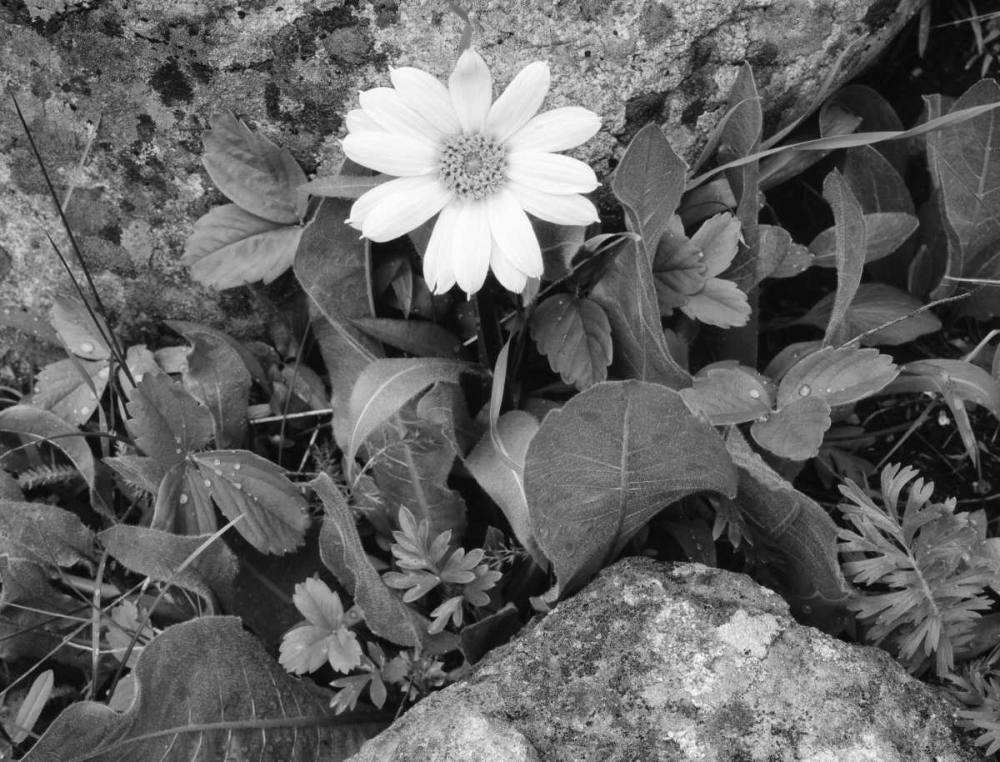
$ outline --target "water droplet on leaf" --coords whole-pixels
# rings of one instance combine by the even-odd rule
[[[205,479],[204,481],[204,485],[206,488],[210,488],[211,486],[211,482],[209,479]]]
[[[187,503],[189,499],[187,494],[181,494],[179,498],[179,502],[182,506],[183,505]]]
[[[80,346],[80,351],[84,353],[92,353],[95,349],[95,345],[90,342],[83,342]]]
[[[233,465],[234,470],[240,470],[241,466],[240,462]]]
[[[761,395],[760,391],[756,389],[751,389],[749,392],[749,396],[754,399],[759,399]]]
[[[800,387],[799,392],[799,396],[804,397],[809,396],[812,390],[810,386],[804,384]]]

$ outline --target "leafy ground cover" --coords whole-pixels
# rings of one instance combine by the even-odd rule
[[[548,87],[548,66],[531,63],[495,101],[484,61],[470,48],[462,52],[447,86],[414,69],[395,69],[389,87],[368,91],[347,118],[346,160],[338,176],[308,179],[294,158],[225,109],[213,115],[203,138],[205,169],[228,200],[196,223],[183,256],[194,278],[220,289],[253,286],[273,318],[269,341],[239,340],[220,328],[175,321],[161,346],[124,346],[86,277],[45,316],[7,310],[0,319],[64,350],[0,404],[0,564],[5,752],[38,759],[217,758],[237,752],[281,759],[324,759],[343,754],[414,701],[455,679],[622,554],[696,560],[749,572],[786,596],[799,620],[891,651],[910,671],[953,690],[969,707],[963,716],[990,753],[1000,747],[1000,542],[995,524],[1000,475],[1000,147],[996,139],[1000,86],[976,75],[959,91],[897,104],[861,82],[829,94],[815,117],[766,136],[752,69],[742,68],[717,131],[693,167],[680,160],[657,125],[639,131],[608,182],[621,209],[597,210],[585,195],[597,185],[591,169],[561,153],[587,140],[599,126],[584,108],[538,113]],[[993,19],[948,28],[976,67],[992,66]]]

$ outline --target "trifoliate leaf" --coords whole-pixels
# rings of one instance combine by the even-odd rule
[[[925,334],[935,332],[941,328],[940,320],[929,311],[913,314],[923,306],[922,302],[897,288],[881,283],[863,283],[859,287],[845,315],[847,339],[853,338],[867,332],[873,331],[859,340],[866,346],[903,344]],[[823,329],[828,325],[833,308],[835,296],[831,294],[820,300],[799,322]]]
[[[692,388],[679,390],[680,395],[692,411],[705,415],[714,426],[749,422],[771,413],[773,408],[772,396],[766,385],[753,375],[737,368],[712,368],[704,375],[695,376]]]
[[[297,225],[280,225],[255,216],[235,205],[227,204],[213,209],[196,222],[192,233],[187,240],[181,262],[190,267],[192,277],[199,282],[220,290],[231,288],[258,281],[269,283],[291,267],[304,229]]]
[[[816,456],[822,443],[824,434],[831,424],[829,404],[821,397],[810,395],[792,401],[787,405],[768,415],[766,419],[756,421],[751,425],[750,433],[761,446],[779,456],[793,460],[805,460]]]
[[[111,355],[111,349],[105,337],[111,337],[110,330],[103,318],[98,312],[88,310],[86,305],[78,298],[62,296],[54,299],[50,314],[50,319],[52,326],[68,350],[79,357],[90,360],[107,360]]]
[[[537,307],[530,321],[530,331],[541,352],[547,356],[551,368],[560,375],[564,382],[574,385],[581,391],[607,378],[607,367],[612,359],[611,329],[607,316],[597,303],[586,297],[576,297],[566,294],[557,294],[546,299]]]
[[[203,163],[214,183],[231,201],[251,214],[272,222],[286,225],[297,223],[305,210],[306,196],[299,193],[298,188],[307,182],[307,178],[295,160],[286,149],[280,149],[264,136],[255,133],[228,111],[220,111],[213,114],[210,120],[211,129],[203,133],[204,150]]]
[[[308,623],[294,628],[285,634],[281,644],[279,661],[288,671],[298,674],[315,671],[327,662],[339,672],[348,672],[361,664],[363,654],[357,638],[346,626],[343,607],[339,595],[319,579],[311,578],[296,585],[293,601]]]
[[[204,446],[213,435],[213,419],[208,409],[198,403],[182,386],[165,375],[148,375],[135,388],[126,407],[131,416],[126,423],[138,446],[143,452],[169,466],[181,462],[188,453]]]
[[[811,394],[825,399],[831,407],[858,401],[882,389],[896,377],[898,370],[888,355],[880,354],[876,349],[862,349],[849,346],[839,348],[825,347],[802,358],[784,375],[778,390],[778,407],[782,408],[802,396]]]
[[[31,404],[45,410],[49,410],[67,422],[76,426],[84,425],[98,408],[98,401],[103,394],[108,382],[109,370],[107,361],[88,361],[80,359],[67,359],[47,364],[38,375],[36,390],[31,399]]]

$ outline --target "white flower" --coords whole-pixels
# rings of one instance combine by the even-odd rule
[[[504,288],[521,293],[528,279],[542,276],[543,265],[539,244],[526,213],[560,225],[585,225],[599,219],[594,205],[580,194],[594,190],[599,185],[592,169],[582,162],[553,152],[572,148],[590,139],[601,127],[598,115],[581,107],[562,107],[535,116],[550,87],[549,64],[536,61],[523,69],[494,103],[490,71],[481,56],[471,49],[461,54],[447,87],[428,73],[408,66],[389,70],[393,87],[376,88],[360,93],[360,108],[347,114],[348,135],[342,143],[346,155],[356,163],[396,177],[364,194],[353,205],[348,222],[372,241],[389,241],[417,227],[439,212],[424,258],[424,278],[435,293],[444,293],[456,283],[469,295],[480,289],[490,267]]]

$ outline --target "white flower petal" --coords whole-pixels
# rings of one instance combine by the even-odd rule
[[[374,132],[384,132],[383,128],[370,116],[361,109],[353,109],[346,115],[345,122],[349,133]]]
[[[343,150],[350,159],[361,165],[395,176],[412,176],[436,173],[440,153],[438,148],[430,142],[409,136],[397,135],[385,132],[363,132],[356,134],[349,134],[342,141]]]
[[[461,131],[461,126],[451,103],[451,96],[447,87],[433,76],[422,70],[411,67],[390,69],[390,78],[402,101],[432,124],[445,133],[456,134]]]
[[[524,289],[528,279],[526,275],[515,267],[506,257],[495,241],[490,256],[490,267],[500,284],[509,291],[520,294]]]
[[[398,183],[391,194],[383,198],[366,213],[361,229],[364,236],[373,241],[382,242],[392,240],[416,228],[438,212],[453,199],[453,193],[434,176],[424,176],[412,178],[399,178],[386,184],[391,185]]]
[[[551,110],[535,116],[521,129],[510,137],[507,142],[508,149],[513,152],[551,152],[567,150],[575,147],[587,141],[599,131],[601,124],[600,117],[592,111],[581,107],[564,107]]]
[[[526,276],[537,277],[542,275],[544,268],[540,247],[535,233],[527,216],[514,195],[504,188],[484,199],[484,202],[493,239],[501,251],[504,258],[514,267]]]
[[[527,212],[540,219],[560,225],[587,225],[598,221],[599,217],[595,206],[590,200],[578,194],[555,195],[539,191],[519,183],[508,181],[504,187],[514,195],[521,207]]]
[[[530,64],[519,72],[492,106],[487,117],[486,132],[497,141],[503,142],[523,127],[537,113],[548,91],[550,83],[550,70],[548,64],[540,61]]]
[[[478,53],[470,48],[461,55],[449,80],[449,87],[452,105],[464,132],[469,133],[483,132],[492,99],[492,78],[486,63]]]
[[[443,208],[436,222],[423,258],[424,279],[433,293],[442,295],[456,284],[453,266],[453,251],[457,246],[456,225],[458,217],[459,204],[451,204]]]
[[[398,178],[377,186],[361,195],[352,205],[347,223],[359,230],[361,230],[368,213],[382,200],[395,193],[407,193],[414,180],[422,179],[429,176],[421,176],[417,178]]]
[[[428,122],[419,114],[404,103],[395,89],[386,87],[380,87],[361,92],[359,98],[363,110],[379,125],[390,133],[407,135],[439,144],[443,137],[442,131]]]
[[[560,195],[589,192],[595,189],[599,184],[593,170],[586,164],[570,157],[551,153],[513,152],[508,154],[505,174],[509,180],[520,183],[538,191]]]
[[[455,240],[452,246],[452,265],[457,283],[469,296],[475,293],[482,287],[489,269],[492,243],[486,208],[484,201],[470,201],[458,205],[458,215],[455,224]]]

